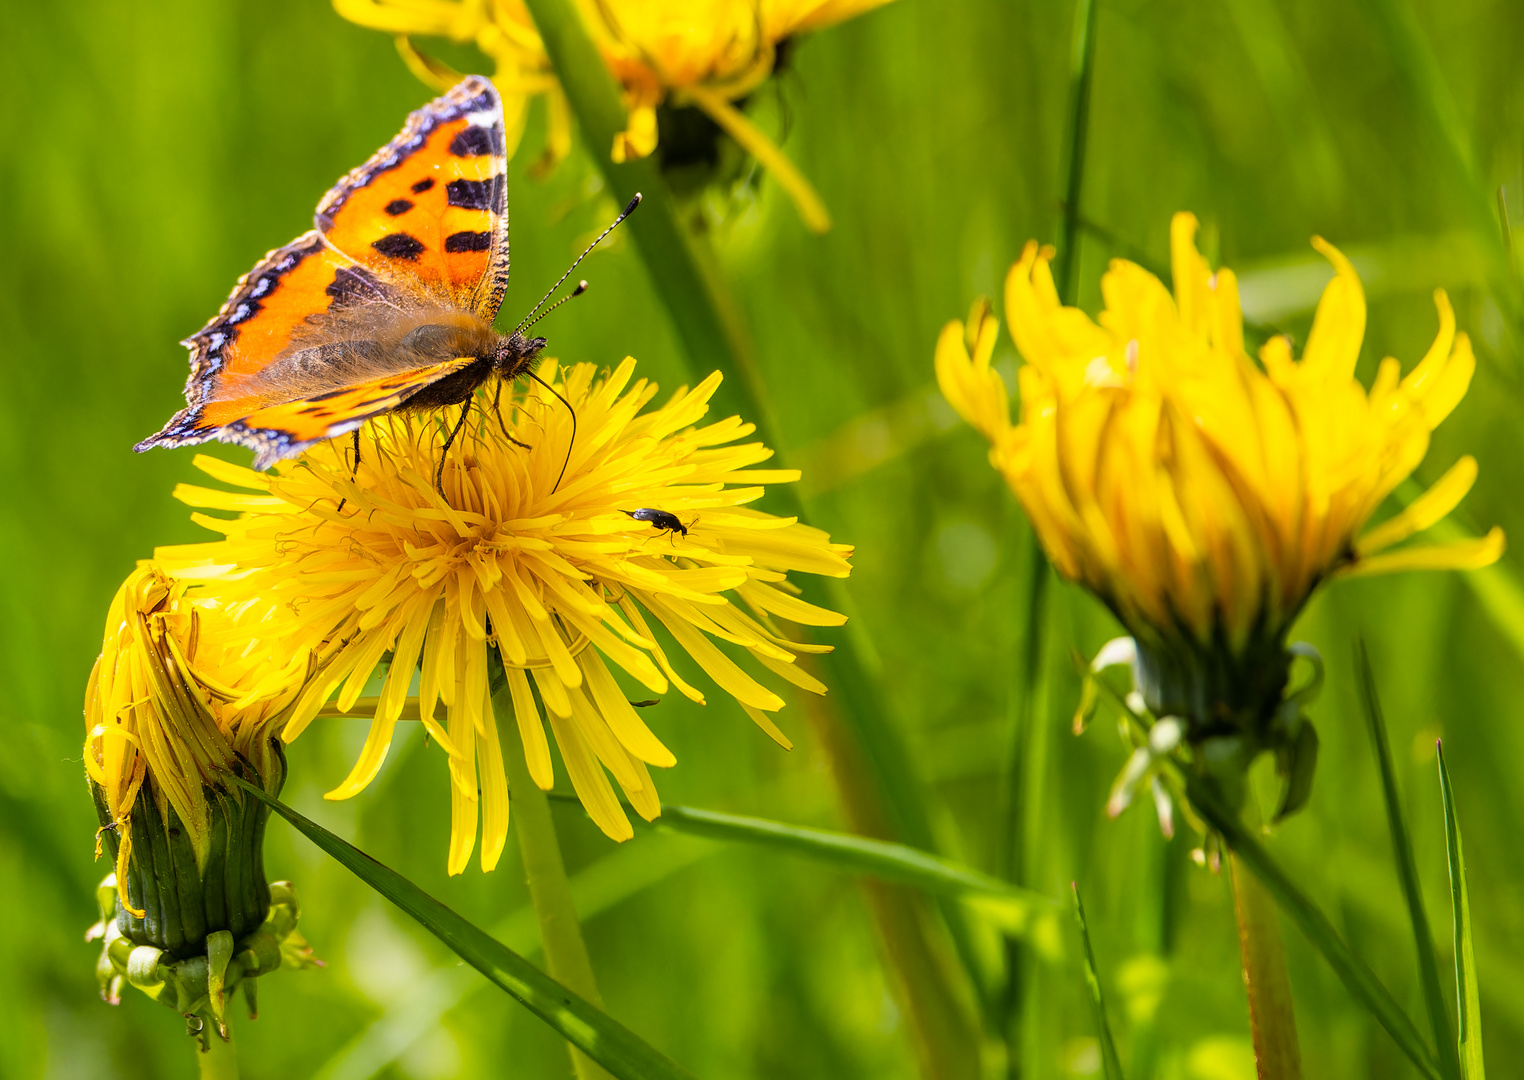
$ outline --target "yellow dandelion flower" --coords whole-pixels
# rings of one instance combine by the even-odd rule
[[[182,577],[200,579],[226,605],[269,604],[282,612],[281,649],[290,656],[312,656],[322,673],[307,686],[283,734],[289,742],[320,714],[373,711],[371,733],[351,773],[328,797],[343,799],[360,792],[380,770],[398,720],[420,719],[448,754],[453,784],[449,872],[462,872],[475,846],[480,803],[483,869],[495,867],[506,840],[508,804],[501,745],[492,684],[499,669],[531,777],[543,789],[554,783],[546,721],[576,792],[594,821],[615,840],[633,835],[608,773],[642,816],[653,819],[661,810],[647,766],[671,766],[675,758],[643,722],[614,671],[656,696],[674,689],[701,704],[705,695],[677,671],[652,627],[658,627],[774,739],[789,744],[767,715],[785,703],[712,640],[729,643],[783,681],[817,693],[826,688],[796,664],[797,654],[824,648],[794,643],[774,625],[775,617],[806,625],[839,626],[845,618],[800,600],[785,576],[790,570],[845,577],[851,550],[809,526],[747,508],[770,483],[794,481],[798,472],[752,468],[772,455],[762,444],[738,442],[755,429],[734,417],[699,427],[719,374],[644,413],[658,387],[633,377],[633,359],[599,379],[590,364],[571,367],[556,387],[576,416],[537,384],[478,414],[476,428],[447,455],[441,495],[433,485],[440,440],[438,425],[405,416],[374,421],[364,430],[362,462],[354,471],[345,443],[325,443],[269,475],[198,457],[202,470],[243,492],[183,487],[176,494],[192,506],[242,512],[232,520],[195,515],[224,540],[159,551],[158,558]],[[391,658],[377,698],[362,698],[367,682]]]
[[[1011,423],[1006,385],[990,363],[998,328],[986,311],[944,327],[935,356],[939,383],[952,406],[991,441],[990,460],[1006,477],[1056,568],[1103,599],[1135,639],[1140,691],[1155,714],[1185,716],[1194,730],[1242,710],[1262,724],[1281,700],[1289,664],[1284,635],[1316,586],[1333,577],[1415,568],[1477,568],[1499,558],[1503,533],[1456,544],[1387,550],[1448,514],[1477,476],[1475,460],[1465,456],[1424,495],[1386,522],[1361,533],[1384,499],[1422,462],[1433,430],[1462,399],[1475,367],[1474,356],[1443,291],[1435,293],[1440,329],[1427,354],[1404,377],[1397,359],[1384,359],[1369,392],[1353,377],[1367,317],[1361,285],[1348,259],[1321,238],[1312,242],[1335,266],[1299,361],[1286,337],[1272,338],[1254,361],[1246,350],[1235,276],[1226,268],[1213,273],[1194,245],[1195,218],[1179,213],[1172,224],[1173,296],[1157,278],[1130,262],[1115,260],[1101,283],[1106,307],[1097,321],[1059,302],[1049,268],[1052,251],[1030,243],[1006,280],[1006,316],[1019,353],[1020,422]],[[1275,746],[1262,730],[1249,746]]]
[[[309,673],[301,662],[276,663],[248,646],[261,636],[263,612],[252,610],[234,614],[212,602],[187,598],[185,585],[146,562],[132,573],[111,602],[102,650],[87,685],[85,764],[102,826],[97,838],[115,853],[116,874],[103,886],[103,918],[90,935],[106,940],[98,972],[107,998],[114,1001],[124,979],[185,1014],[209,1011],[221,1027],[224,992],[239,982],[282,966],[304,966],[307,949],[295,931],[296,901],[288,883],[267,883],[262,861],[263,827],[269,811],[225,779],[231,772],[278,794],[286,774],[279,733]]]
[[[811,230],[827,231],[831,220],[816,191],[780,150],[736,105],[773,74],[780,45],[793,38],[861,14],[889,0],[578,0],[580,9],[604,60],[622,89],[629,118],[610,150],[615,162],[649,156],[658,146],[658,108],[666,104],[699,109],[776,177]],[[458,42],[472,41],[498,64],[494,79],[503,97],[511,154],[518,141],[531,96],[547,95],[549,130],[545,167],[550,167],[570,150],[570,113],[541,41],[521,0],[333,0],[339,14],[355,23],[397,35],[399,48],[411,68],[428,84],[442,90],[459,81],[459,74],[423,55],[411,43],[411,36],[442,36]]]

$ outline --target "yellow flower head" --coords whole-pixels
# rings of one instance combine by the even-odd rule
[[[1447,515],[1471,486],[1477,465],[1467,456],[1402,513],[1360,535],[1378,506],[1423,460],[1432,432],[1467,391],[1475,360],[1443,291],[1435,294],[1441,329],[1425,357],[1403,377],[1396,359],[1385,358],[1368,393],[1353,376],[1367,317],[1361,285],[1349,261],[1323,239],[1312,242],[1335,266],[1299,361],[1285,337],[1272,338],[1253,360],[1246,351],[1235,277],[1227,268],[1213,273],[1194,245],[1195,218],[1182,212],[1172,224],[1173,297],[1159,280],[1131,262],[1115,261],[1101,283],[1106,307],[1097,321],[1059,303],[1049,268],[1052,251],[1030,243],[1006,281],[1006,316],[1024,363],[1019,370],[1021,422],[1011,425],[1006,386],[989,364],[997,333],[994,319],[978,311],[969,326],[950,322],[937,345],[936,367],[942,391],[960,414],[991,440],[991,458],[1024,506],[1050,559],[1065,576],[1086,585],[1110,606],[1144,650],[1211,652],[1239,658],[1263,645],[1275,649],[1314,588],[1327,577],[1421,567],[1479,568],[1498,558],[1504,542],[1497,528],[1483,540],[1377,554]]]
[[[735,106],[773,73],[780,44],[796,35],[829,26],[884,4],[889,0],[577,0],[602,57],[622,89],[629,118],[610,150],[615,162],[651,155],[659,141],[657,109],[665,103],[699,108],[777,178],[810,228],[823,232],[831,225],[828,213],[812,187],[770,139]],[[548,100],[549,136],[543,167],[553,167],[570,149],[570,112],[541,40],[521,0],[334,0],[336,11],[353,22],[397,35],[403,58],[425,82],[441,91],[458,82],[460,75],[415,50],[410,36],[429,35],[474,42],[498,64],[494,80],[503,98],[510,156],[519,141],[530,98],[543,94]]]
[[[658,388],[633,376],[633,359],[601,379],[590,364],[569,368],[557,388],[576,415],[539,386],[476,413],[476,423],[446,456],[442,497],[435,487],[441,423],[402,416],[372,422],[362,433],[362,461],[355,471],[342,441],[323,444],[270,475],[198,457],[200,468],[239,491],[182,487],[178,497],[194,506],[242,512],[235,520],[196,516],[226,539],[158,552],[178,575],[201,580],[225,605],[273,605],[281,622],[275,645],[281,656],[309,656],[322,673],[307,686],[283,735],[289,741],[316,717],[362,708],[374,714],[370,735],[349,777],[328,797],[352,797],[377,775],[399,719],[420,719],[449,755],[453,783],[450,873],[462,872],[475,844],[480,801],[483,869],[495,866],[506,839],[508,803],[498,722],[510,708],[531,776],[544,789],[554,782],[545,718],[577,794],[596,823],[616,840],[633,834],[605,769],[641,815],[653,819],[661,810],[647,766],[671,766],[674,756],[648,728],[628,698],[676,691],[701,704],[705,696],[675,669],[656,630],[660,630],[777,741],[789,743],[766,715],[785,704],[714,641],[726,642],[784,681],[820,693],[825,688],[795,664],[797,654],[822,648],[793,643],[773,624],[773,616],[808,625],[840,625],[844,617],[800,601],[784,576],[789,570],[845,577],[851,550],[810,527],[744,507],[762,495],[762,484],[796,480],[795,471],[752,469],[772,452],[742,439],[755,429],[734,417],[698,428],[719,375],[645,413]],[[640,509],[673,515],[683,532],[630,516]],[[373,672],[387,663],[377,698],[362,697]]]
[[[135,810],[143,799],[152,799],[157,818],[168,822],[171,809],[189,838],[198,868],[204,868],[214,843],[217,815],[208,798],[242,804],[248,797],[226,782],[223,773],[236,772],[277,793],[284,778],[284,764],[275,737],[298,693],[306,670],[295,664],[267,666],[263,656],[244,655],[247,642],[260,634],[257,614],[239,621],[214,603],[187,599],[185,586],[151,563],[143,563],[129,576],[111,603],[102,651],[87,683],[85,765],[103,806],[105,823],[116,836],[118,881],[128,882]],[[249,777],[242,763],[251,766],[258,777]]]
[[[96,842],[114,853],[116,870],[96,890],[102,916],[86,937],[103,943],[95,969],[104,999],[116,1004],[128,984],[177,1012],[209,1021],[200,1037],[214,1026],[225,1039],[228,997],[241,985],[252,1003],[255,979],[278,969],[319,965],[298,930],[298,903],[290,882],[267,882],[263,861],[263,835],[269,809],[227,778],[230,773],[278,795],[285,778],[285,762],[278,734],[310,673],[303,659],[280,663],[249,644],[266,636],[265,611],[255,605],[241,612],[187,594],[187,588],[152,563],[141,563],[120,588],[110,607],[102,651],[87,684],[85,764],[101,827]]]

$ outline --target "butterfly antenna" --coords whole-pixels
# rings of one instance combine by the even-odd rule
[[[573,292],[557,301],[525,325],[521,327],[521,331],[527,331],[551,314],[561,306],[570,300],[584,294],[588,288],[588,283],[585,279],[579,281]]]
[[[526,324],[550,298],[576,268],[606,236],[633,212],[642,200],[642,195],[637,192],[620,214],[578,257],[541,299],[515,328],[514,333],[522,331]]]
[[[572,421],[571,436],[561,470],[552,489],[552,494],[557,490],[569,463],[569,459],[574,445],[577,425],[577,419],[575,411],[563,396],[541,378],[532,370],[525,373],[556,397],[568,410]]]

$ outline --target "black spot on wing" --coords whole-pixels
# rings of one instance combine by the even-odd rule
[[[490,231],[477,232],[464,231],[455,233],[446,238],[444,249],[447,253],[455,253],[477,251],[486,251],[490,249],[492,240],[492,235]]]
[[[407,212],[413,208],[415,204],[411,200],[403,199],[397,199],[388,203],[384,208],[386,213],[391,216],[397,216]]]
[[[474,210],[485,210],[501,213],[504,205],[506,190],[506,175],[500,174],[488,180],[457,179],[447,184],[448,204],[453,207]]]
[[[417,193],[422,193],[428,191],[434,186],[435,182],[432,178],[427,178],[414,183],[411,187],[412,192]]]
[[[452,139],[449,150],[452,155],[464,157],[483,156],[504,153],[505,145],[501,127],[495,123],[491,127],[469,124]]]
[[[416,260],[425,249],[425,245],[405,231],[388,235],[373,243],[372,247],[380,253],[389,257],[410,261]]]

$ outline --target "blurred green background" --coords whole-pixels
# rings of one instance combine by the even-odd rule
[[[749,332],[814,521],[858,548],[849,592],[880,660],[892,724],[910,746],[947,853],[1059,897],[1080,882],[1128,1076],[1236,1080],[1254,1075],[1228,883],[1189,861],[1194,836],[1164,842],[1146,808],[1109,821],[1102,804],[1126,753],[1109,720],[1073,737],[1074,663],[1117,631],[1094,601],[1055,580],[1040,646],[1047,679],[1030,729],[1019,725],[1027,574],[1024,522],[973,432],[957,424],[930,382],[935,334],[981,293],[998,298],[1004,272],[1028,238],[1057,239],[1072,9],[1066,3],[902,0],[805,41],[751,111],[820,189],[837,227],[814,238],[766,178],[712,206],[710,235]],[[0,566],[0,1077],[190,1077],[196,1067],[179,1018],[133,991],[114,1009],[99,1001],[83,931],[93,919],[92,815],[80,766],[81,697],[111,594],[137,557],[202,535],[170,495],[195,451],[129,452],[178,406],[186,365],[179,339],[201,326],[256,257],[306,229],[317,198],[428,98],[384,36],[346,24],[319,1],[120,3],[0,4]],[[1523,217],[1524,9],[1503,2],[1102,0],[1084,199],[1081,303],[1094,312],[1105,260],[1121,254],[1166,267],[1169,214],[1196,211],[1208,255],[1239,270],[1250,319],[1303,337],[1327,271],[1306,244],[1318,232],[1355,257],[1372,302],[1361,377],[1387,353],[1413,363],[1436,331],[1431,289],[1448,288],[1480,356],[1476,382],[1417,475],[1432,480],[1465,451],[1481,459],[1481,479],[1457,519],[1524,537],[1516,461],[1523,441],[1517,291],[1498,224],[1499,187],[1515,221]],[[1517,557],[1490,571],[1340,583],[1315,601],[1295,632],[1324,650],[1331,680],[1313,711],[1324,749],[1312,804],[1269,842],[1416,1019],[1423,1011],[1375,773],[1351,678],[1352,638],[1365,634],[1382,689],[1426,896],[1448,978],[1449,902],[1433,740],[1444,735],[1469,857],[1487,1056],[1499,1076],[1524,1062],[1524,747]],[[913,1077],[914,1061],[856,881],[819,864],[647,830],[616,848],[572,804],[556,808],[608,1010],[702,1077]],[[268,979],[258,1022],[236,1024],[246,1077],[566,1077],[559,1039],[281,824],[267,845],[270,874],[298,883],[305,932],[328,968]],[[414,734],[395,748],[378,782],[349,804],[320,799],[348,770],[366,723],[320,722],[292,747],[287,799],[524,951],[535,947],[522,876],[511,850],[495,874],[445,878],[446,762]],[[647,718],[680,762],[658,781],[665,801],[841,828],[823,752],[796,707],[779,717],[797,749],[785,755],[723,698],[704,710],[672,696]],[[667,388],[684,379],[683,357],[628,236],[584,264],[594,292],[544,323],[555,357],[610,365],[627,353]],[[607,194],[580,148],[548,181],[526,176],[544,135],[539,107],[510,177],[514,274],[504,313],[524,311],[628,193]],[[1307,1076],[1403,1078],[1415,1072],[1290,925],[1285,930]],[[1033,964],[1013,1076],[1098,1076],[1099,1064],[1073,939],[1060,962]],[[487,66],[468,49],[444,50],[464,71]]]

